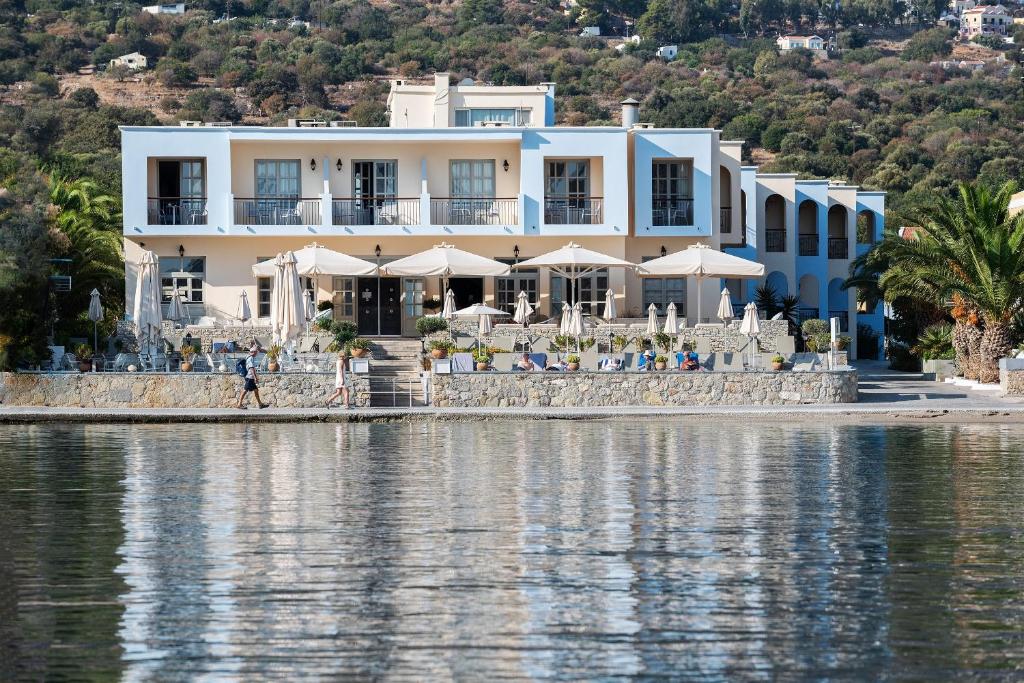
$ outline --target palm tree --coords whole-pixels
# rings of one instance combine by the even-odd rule
[[[955,198],[941,198],[937,205],[920,212],[915,219],[921,228],[914,239],[886,239],[878,248],[888,260],[889,268],[879,279],[879,285],[887,298],[906,296],[954,305],[953,315],[959,326],[957,349],[969,348],[973,319],[980,319],[984,327],[977,349],[977,377],[984,382],[998,381],[998,361],[1011,349],[1011,322],[1024,303],[1024,213],[1011,217],[1008,210],[1009,201],[1016,189],[1015,183],[1008,183],[997,190],[981,185],[961,185]]]

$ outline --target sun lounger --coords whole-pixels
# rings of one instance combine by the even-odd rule
[[[547,367],[548,355],[547,353],[532,353],[528,356],[537,368],[543,369]]]
[[[495,353],[492,362],[493,367],[496,371],[507,372],[511,372],[518,356],[513,353]]]
[[[456,353],[451,356],[452,360],[451,367],[453,372],[470,372],[475,369],[475,365],[472,354],[462,352],[464,353]]]
[[[531,352],[544,353],[550,351],[551,345],[551,340],[547,337],[542,336],[532,337],[530,348]]]
[[[580,365],[581,369],[589,370],[593,371],[598,369],[598,365],[599,355],[596,349],[592,348],[580,353]]]
[[[511,336],[497,336],[494,337],[491,345],[504,351],[513,352],[516,338]]]
[[[787,354],[795,352],[795,339],[791,336],[777,338],[776,345],[776,351],[781,354]]]

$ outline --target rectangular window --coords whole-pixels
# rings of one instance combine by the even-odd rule
[[[480,198],[495,198],[495,160],[451,160],[450,165],[450,183],[451,197]]]
[[[335,276],[332,279],[333,300],[334,308],[333,316],[335,320],[354,320],[355,284],[355,277]]]
[[[470,109],[456,109],[455,114],[455,127],[473,127],[488,122],[499,122],[507,125],[528,126],[531,121],[531,110],[514,108],[474,108]]]
[[[185,303],[203,303],[203,285],[205,278],[205,257],[188,257],[168,256],[159,258],[159,265],[163,303],[169,303],[173,292],[177,289]]]
[[[367,161],[354,161],[353,166],[353,197],[370,199],[375,198],[392,198],[396,196],[397,184],[397,160],[369,160]]]
[[[528,301],[536,312],[538,305],[538,289],[539,277],[537,269],[519,269],[511,272],[509,276],[495,278],[495,291],[497,308],[508,311],[510,315],[514,313],[520,291],[526,291]],[[513,259],[497,258],[498,261],[509,264],[514,264]]]
[[[602,308],[609,281],[607,269],[600,269],[577,279],[578,296],[574,296],[573,283],[559,275],[552,274],[550,280],[551,316],[561,315],[563,301],[572,304],[576,299],[581,305],[582,311],[586,314],[599,314]]]
[[[590,195],[590,162],[586,158],[576,160],[549,160],[545,166],[545,193],[547,198],[570,200],[586,200]]]
[[[646,317],[648,309],[651,304],[655,305],[660,315],[664,315],[669,303],[675,303],[678,316],[682,317],[686,316],[686,278],[643,278],[642,301],[642,315]],[[656,257],[643,257],[642,262],[651,260]]]
[[[404,295],[405,316],[408,318],[417,318],[423,316],[423,298],[424,280],[420,278],[406,278],[404,281],[405,297]]]
[[[198,198],[204,196],[204,183],[203,162],[200,160],[187,160],[180,162],[180,187],[181,197],[186,198]]]
[[[291,198],[296,199],[301,196],[300,169],[299,160],[255,160],[255,195],[259,198]]]
[[[682,225],[691,225],[693,221],[693,165],[691,160],[662,160],[652,162],[652,185],[651,189],[652,207],[652,221],[655,226]]]

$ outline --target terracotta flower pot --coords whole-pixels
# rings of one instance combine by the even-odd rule
[[[180,370],[183,372],[191,372],[193,368],[193,364],[189,361],[183,361],[180,365]]]
[[[369,351],[368,349],[354,348],[351,351],[353,357],[358,358],[362,358],[366,356]]]
[[[489,362],[477,362],[476,365],[476,369],[479,371],[484,371],[488,370],[489,366]]]
[[[270,361],[267,366],[269,372],[278,372],[280,368],[280,364],[276,361]]]
[[[80,361],[78,364],[79,370],[83,373],[91,371],[91,362],[84,361]]]
[[[443,359],[447,357],[447,350],[443,349],[436,348],[431,350],[431,356],[435,359]]]
[[[783,370],[784,366],[784,363],[776,362],[772,362],[772,369],[777,372]]]
[[[579,369],[579,363],[568,363],[567,366],[569,371],[578,371]]]
[[[655,365],[655,369],[660,371],[661,370],[665,370],[667,366],[667,363],[663,362],[656,362]]]

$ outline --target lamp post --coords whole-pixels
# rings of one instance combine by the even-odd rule
[[[381,248],[379,244],[377,244],[374,250],[377,268],[377,273],[376,277],[377,283],[376,305],[377,309],[376,315],[377,321],[377,334],[381,335],[381,325],[380,316],[381,308],[380,304],[381,294],[380,259],[381,253]]]

